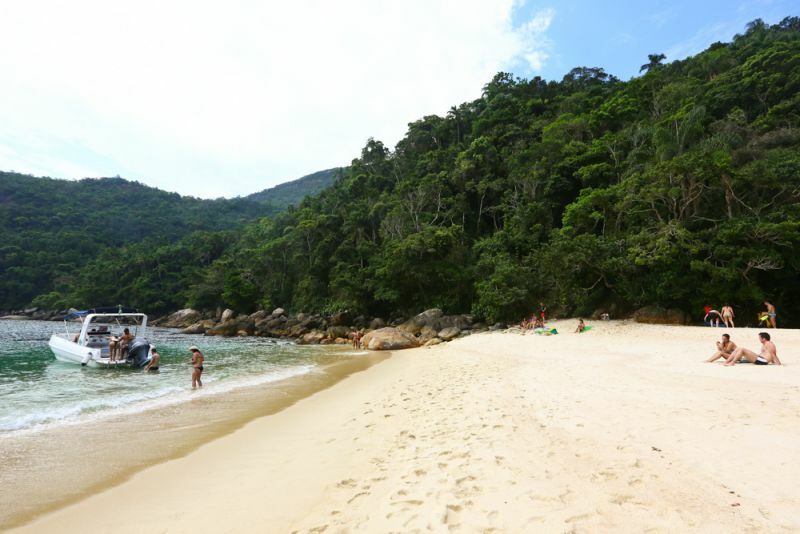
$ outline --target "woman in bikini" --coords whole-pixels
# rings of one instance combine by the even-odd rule
[[[734,318],[734,314],[733,310],[731,306],[726,303],[721,310],[723,321],[727,327],[731,328],[735,327],[733,319]]]
[[[193,346],[189,349],[192,353],[192,357],[191,364],[193,365],[192,382],[192,388],[200,387],[202,388],[201,376],[203,371],[204,356],[200,350],[195,346]]]

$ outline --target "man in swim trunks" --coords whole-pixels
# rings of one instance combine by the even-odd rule
[[[144,368],[144,371],[157,370],[159,369],[160,361],[160,356],[157,351],[155,346],[151,346],[150,349],[151,355],[151,359]]]
[[[777,328],[776,317],[776,309],[774,305],[767,301],[763,302],[767,310],[766,314],[767,314],[768,318],[767,322],[767,326],[771,326],[773,328]]]
[[[198,387],[202,388],[203,384],[202,385],[201,377],[203,370],[204,356],[200,350],[195,346],[193,346],[189,349],[192,353],[192,357],[191,364],[193,365],[192,382],[192,388],[194,389]]]
[[[734,342],[731,341],[729,334],[723,334],[721,341],[716,342],[717,351],[706,361],[708,363],[716,361],[718,359],[722,358],[726,359],[729,358],[733,351],[737,349],[737,347]]]
[[[723,306],[721,311],[723,320],[726,326],[730,328],[734,328],[734,320],[733,322],[734,315],[733,308],[727,304]]]
[[[770,365],[768,364],[782,365],[777,355],[777,350],[775,344],[771,341],[770,334],[762,331],[759,335],[759,339],[762,345],[762,349],[760,355],[742,347],[738,348],[731,353],[724,365],[731,366],[743,358],[756,365]]]
[[[129,347],[128,346],[135,337],[130,331],[129,328],[125,327],[122,335],[119,339],[119,354],[121,359],[126,359],[129,351]]]

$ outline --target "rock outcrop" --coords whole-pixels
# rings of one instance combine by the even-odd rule
[[[385,327],[380,329],[369,332],[362,338],[362,346],[370,350],[398,350],[417,347],[419,346],[419,341],[414,335],[394,327]]]

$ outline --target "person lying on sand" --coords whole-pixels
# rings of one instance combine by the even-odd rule
[[[717,351],[708,359],[705,361],[708,363],[716,361],[718,359],[723,358],[727,360],[737,347],[735,343],[730,340],[730,334],[723,334],[721,341],[716,342]]]
[[[737,362],[743,358],[756,365],[767,365],[769,364],[782,365],[777,355],[777,350],[775,344],[771,341],[769,333],[761,332],[759,335],[759,339],[762,345],[761,353],[758,354],[742,347],[738,348],[731,353],[724,365],[729,366],[733,366]]]

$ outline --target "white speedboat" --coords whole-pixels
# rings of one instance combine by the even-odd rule
[[[143,367],[151,360],[151,346],[146,339],[147,314],[116,308],[98,308],[70,313],[64,319],[66,332],[52,334],[48,345],[59,361],[95,367],[111,367],[122,366]],[[76,333],[70,331],[69,327],[70,321],[82,318],[80,331]],[[133,337],[123,349],[119,340],[127,329]]]

